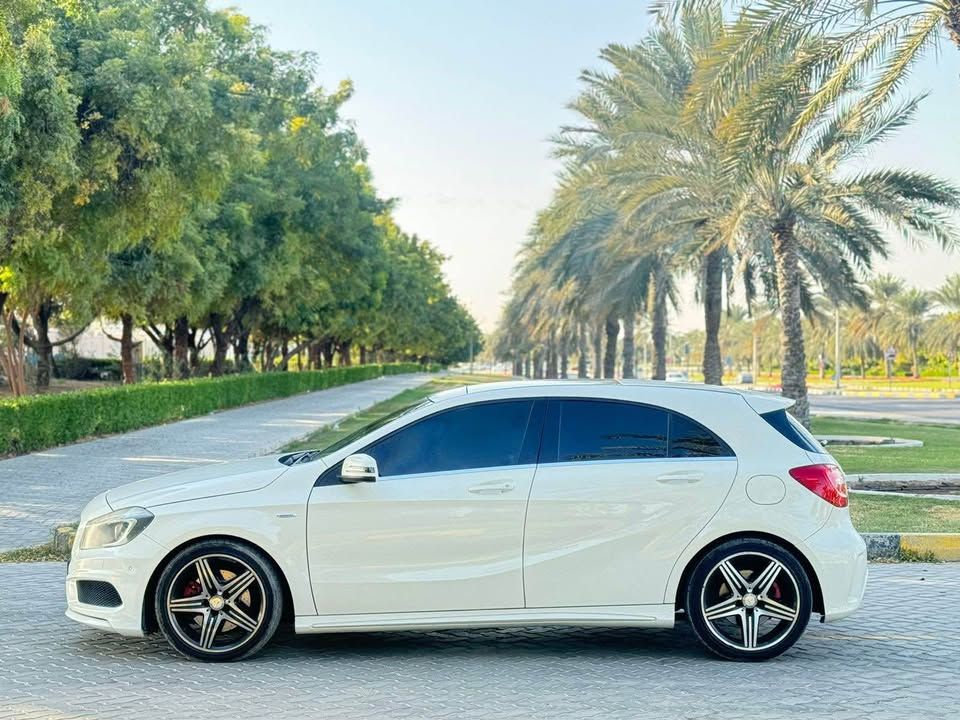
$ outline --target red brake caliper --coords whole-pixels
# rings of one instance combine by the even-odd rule
[[[202,589],[200,584],[197,580],[193,580],[186,585],[183,590],[183,597],[190,597],[199,595]]]

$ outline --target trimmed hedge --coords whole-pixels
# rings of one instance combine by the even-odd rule
[[[390,375],[438,369],[436,365],[425,368],[415,363],[399,363],[386,365],[366,365],[298,372],[247,373],[216,378],[205,378],[133,385],[57,394],[31,396],[0,402],[0,455],[33,451],[73,442],[93,436],[124,432],[248,404]]]

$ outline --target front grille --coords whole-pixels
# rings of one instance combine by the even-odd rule
[[[76,584],[79,602],[90,605],[105,607],[118,607],[123,603],[115,587],[108,582],[102,581],[78,580]]]

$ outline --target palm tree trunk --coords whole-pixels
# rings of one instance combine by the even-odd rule
[[[666,288],[662,287],[660,283],[655,281],[651,316],[652,366],[652,380],[664,380],[666,375],[667,308],[667,299]]]
[[[607,318],[605,323],[606,343],[603,364],[603,378],[614,379],[616,359],[617,340],[619,333],[619,322],[615,313],[611,313]]]
[[[566,333],[564,333],[559,343],[559,348],[560,378],[567,379],[568,375],[569,352],[568,349],[568,338]]]
[[[587,378],[588,346],[586,334],[586,326],[581,321],[578,325],[578,341],[577,345],[578,359],[577,374],[578,378]]]
[[[594,329],[593,340],[593,375],[596,380],[602,377],[602,365],[603,359],[602,355],[603,337],[603,323],[598,322]]]
[[[721,250],[715,250],[706,255],[705,259],[703,293],[704,298],[705,340],[703,356],[703,365],[704,383],[721,386],[723,369],[719,335],[722,311],[723,271],[723,258]]]
[[[552,331],[548,342],[546,356],[546,379],[557,379],[558,375],[558,357],[555,336],[555,332]]]
[[[772,230],[774,258],[776,266],[781,323],[781,386],[783,396],[796,400],[790,411],[804,426],[809,427],[809,406],[806,379],[807,372],[801,313],[801,296],[798,248],[793,219],[779,221]]]
[[[623,320],[624,334],[622,353],[622,378],[629,379],[635,378],[636,353],[635,336],[635,317],[632,312],[628,312]]]

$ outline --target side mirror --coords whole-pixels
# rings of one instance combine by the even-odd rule
[[[379,478],[377,463],[373,457],[365,454],[355,454],[349,456],[343,461],[340,472],[340,478],[343,483],[375,482]]]

